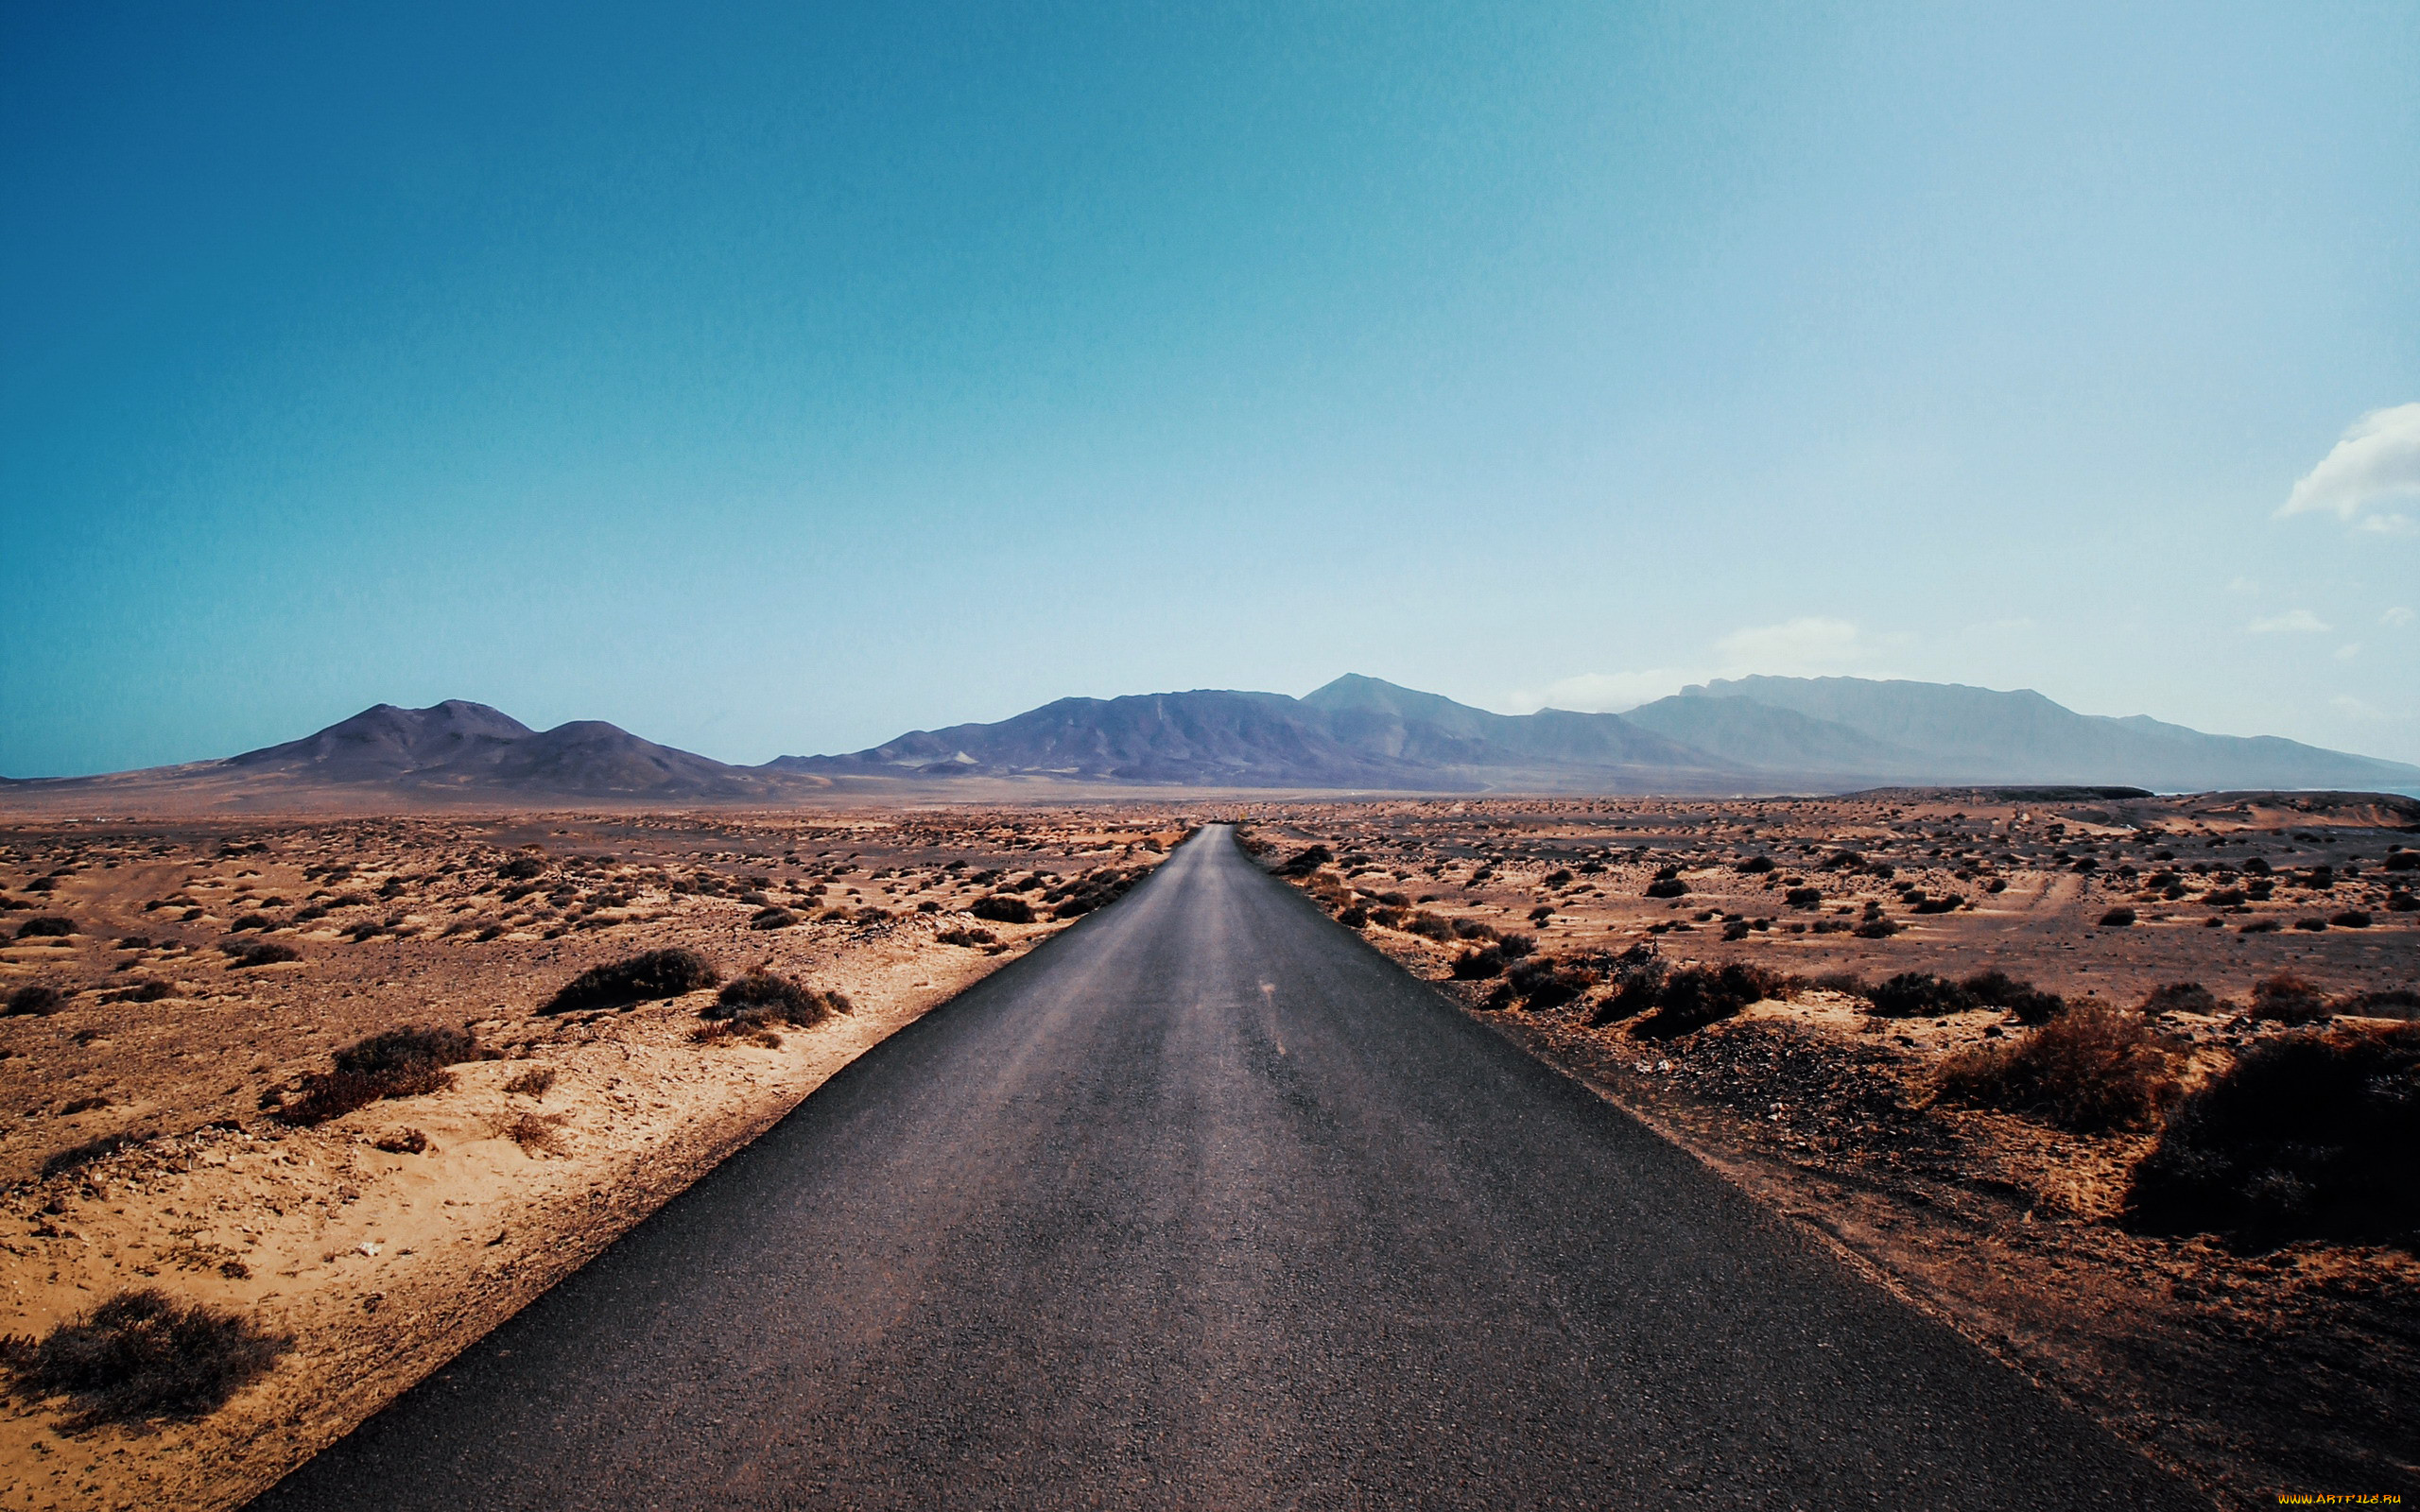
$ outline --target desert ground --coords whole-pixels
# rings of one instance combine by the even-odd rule
[[[510,1314],[785,1113],[849,1059],[1142,876],[1184,833],[1156,810],[717,816],[596,816],[24,824],[0,833],[0,1332],[28,1345],[111,1297],[144,1288],[242,1320],[275,1360],[218,1407],[104,1405],[19,1383],[0,1418],[0,1505],[10,1507],[219,1507],[240,1503]],[[795,983],[810,1011],[721,1017],[715,988],[545,1012],[554,994],[585,970],[661,950],[693,950],[724,978]],[[338,1051],[396,1029],[453,1031],[447,1063],[357,1107],[324,1096]]]
[[[2384,1043],[2408,1063],[2420,1003],[2419,803],[2358,796],[2257,795],[2150,799],[2050,791],[1902,793],[1770,802],[1493,801],[1262,805],[1252,843],[1343,921],[1519,1043],[1636,1114],[1777,1210],[1819,1231],[1848,1261],[2109,1425],[2228,1505],[2273,1504],[2278,1490],[2411,1491],[2420,1474],[2420,1280],[2406,1211],[2325,1215],[2286,1197],[2270,1226],[2146,1222],[2127,1206],[2140,1168],[2204,1093],[2264,1046]],[[2133,1106],[2060,1107],[1970,1073],[2042,1034],[2042,1014],[1988,1003],[1889,991],[1886,982],[1965,981],[1994,970],[2118,1026]],[[1622,1002],[1623,983],[1729,966],[1750,986],[1732,998],[1681,1012]],[[2379,1160],[2408,1164],[2409,1131]]]
[[[271,1362],[211,1404],[132,1410],[26,1383],[0,1416],[1,1506],[217,1507],[237,1504],[483,1334],[775,1121],[852,1057],[1138,879],[1200,818],[1245,818],[1249,843],[1347,926],[1527,1049],[1629,1109],[1873,1276],[2233,1505],[2289,1490],[2408,1488],[2420,1463],[2414,1259],[2398,1235],[2146,1228],[2127,1194],[2177,1112],[2265,1044],[2393,1032],[2420,1012],[2420,912],[2412,912],[2420,803],[2359,796],[2232,795],[2184,799],[1986,789],[1800,799],[1209,800],[768,815],[578,815],[19,823],[0,834],[0,1327],[21,1366],[37,1341],[122,1292],[148,1288],[244,1321]],[[2140,1097],[2083,1115],[1993,1097],[1951,1070],[2042,1039],[2050,997],[2142,1027],[2119,1052]],[[339,1055],[401,1028],[454,1033],[444,1064],[357,1105],[342,1096]],[[726,984],[563,1005],[555,996],[586,971],[666,949],[697,952]],[[1625,984],[1732,966],[1752,989],[1697,1014],[1622,1007]],[[809,1012],[721,1009],[729,982],[794,983]],[[1957,984],[1997,971],[1992,1001],[1891,992],[1893,980]]]

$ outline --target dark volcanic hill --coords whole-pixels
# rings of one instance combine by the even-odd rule
[[[138,803],[170,801],[226,808],[305,807],[323,802],[347,807],[385,801],[509,806],[546,803],[699,803],[781,802],[821,790],[827,783],[796,774],[731,765],[648,741],[601,721],[574,721],[540,732],[482,703],[451,699],[424,710],[378,705],[302,739],[214,761],[95,777],[5,782],[0,795],[11,799]]]

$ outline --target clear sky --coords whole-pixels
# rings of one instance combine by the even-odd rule
[[[1713,674],[1846,672],[2035,688],[2070,705],[2420,760],[2420,5],[1889,5],[627,6],[9,6],[0,25],[0,773],[67,774],[217,755],[298,735],[372,703],[477,698],[538,725],[593,716],[730,761],[861,747],[909,728],[999,717],[1053,697],[1219,686],[1300,693],[1352,669],[1500,709],[1624,706]]]

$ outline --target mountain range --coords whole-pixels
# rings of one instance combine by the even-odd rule
[[[1735,794],[1929,784],[2098,784],[2171,791],[2326,788],[2420,794],[2420,767],[2281,740],[2211,735],[2148,718],[2081,715],[2039,695],[1925,682],[1756,677],[1709,682],[1618,714],[1549,711],[1502,715],[1364,676],[1347,675],[1304,696],[1219,690],[1059,700],[1003,721],[915,731],[849,755],[788,756],[745,767],[656,744],[597,720],[536,730],[486,705],[454,699],[419,711],[381,704],[304,738],[219,760],[86,778],[0,781],[0,807],[268,809],[518,805],[758,805],[908,790],[993,798],[1007,784],[1383,791]]]

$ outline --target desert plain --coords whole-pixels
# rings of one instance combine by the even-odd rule
[[[1202,818],[1240,819],[1247,844],[1368,941],[1499,1031],[1684,1146],[1887,1289],[1946,1322],[2227,1504],[2253,1504],[2280,1486],[2406,1487],[2420,1464],[2414,1258],[2386,1237],[2145,1226],[2129,1198],[2175,1112],[2260,1047],[2294,1038],[2394,1035],[2420,1012],[2420,802],[2371,795],[2236,794],[2158,799],[2114,789],[1908,790],[1816,799],[1290,799],[1231,794],[1014,806],[20,822],[0,832],[0,1332],[28,1341],[131,1289],[246,1317],[275,1357],[212,1411],[116,1414],[20,1388],[0,1418],[1,1507],[237,1505],[443,1364],[787,1111],[854,1057],[1135,883]],[[2118,1024],[2136,1099],[2077,1114],[1988,1094],[1975,1073],[2064,1021]],[[446,1061],[389,1094],[330,1098],[343,1053],[402,1029],[450,1035]],[[591,968],[687,951],[713,974],[635,993],[560,996]],[[792,983],[812,1005],[788,1019],[723,1005],[735,981]],[[1633,987],[1703,978],[1732,993],[1686,1013]]]

